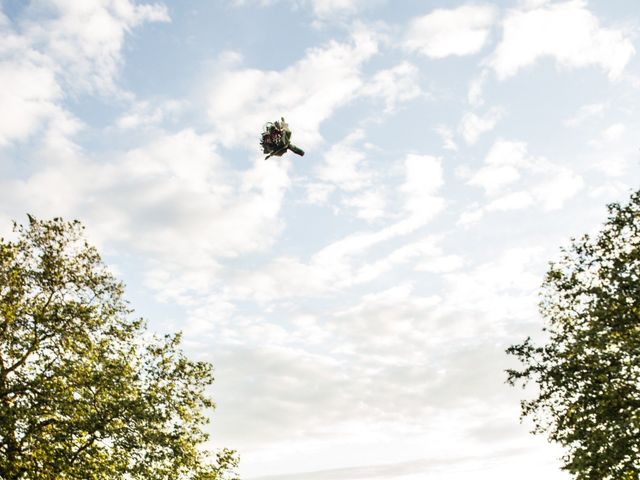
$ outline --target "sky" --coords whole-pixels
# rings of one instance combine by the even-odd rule
[[[503,350],[530,335],[537,338],[544,323],[537,311],[539,288],[547,267],[571,237],[596,231],[606,218],[606,203],[624,202],[640,182],[640,3],[626,0],[511,0],[507,1],[361,0],[0,0],[0,235],[10,235],[12,219],[24,223],[27,215],[81,220],[113,272],[127,284],[126,297],[155,333],[182,331],[188,356],[213,362],[216,374],[211,446],[238,449],[245,480],[356,480],[569,479],[559,468],[562,449],[528,433],[531,425],[519,422],[519,400],[530,393],[506,386],[504,369],[515,366]],[[285,116],[295,142],[307,153],[265,160],[258,143],[263,123]]]

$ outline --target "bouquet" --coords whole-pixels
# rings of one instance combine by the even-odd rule
[[[272,156],[281,156],[288,150],[301,156],[304,156],[304,151],[298,147],[290,143],[291,135],[291,131],[288,126],[283,117],[282,117],[280,121],[268,122],[265,126],[261,138],[260,144],[263,150],[263,153],[267,154],[265,161]]]

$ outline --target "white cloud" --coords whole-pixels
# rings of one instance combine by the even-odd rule
[[[485,212],[483,208],[477,203],[474,203],[459,215],[456,225],[463,227],[468,227],[479,222],[483,217]]]
[[[323,163],[314,168],[315,172],[316,178],[322,181],[336,186],[341,189],[348,191],[354,191],[359,190],[370,184],[371,180],[371,173],[365,169],[360,168],[365,161],[365,154],[360,150],[354,147],[354,143],[364,138],[364,132],[361,130],[357,130],[350,134],[342,141],[332,146],[323,156]]]
[[[551,0],[520,0],[520,4],[523,8],[524,9],[535,9],[550,3]]]
[[[312,0],[315,14],[320,17],[326,19],[336,15],[354,14],[372,0]]]
[[[485,316],[491,320],[492,325],[497,326],[520,319],[533,318],[537,313],[537,292],[543,271],[547,264],[540,259],[546,258],[542,247],[518,247],[506,249],[496,258],[471,268],[445,275],[447,286],[445,298],[447,303],[446,308],[456,310],[461,307]],[[488,326],[476,318],[475,327],[470,324],[465,332],[470,335],[481,325]]]
[[[625,123],[619,122],[613,123],[603,128],[587,142],[590,151],[585,155],[588,159],[589,163],[600,173],[608,177],[624,177],[630,175],[634,167],[638,165],[638,143],[635,136],[630,132],[637,132],[638,126],[636,123],[625,121]],[[609,182],[612,180],[605,180]]]
[[[289,478],[336,476],[336,472],[293,473],[321,469],[324,456],[318,452],[344,451],[344,465],[369,464],[373,448],[377,463],[401,460],[395,452],[388,452],[389,441],[401,442],[404,458],[418,458],[428,443],[430,453],[452,459],[445,464],[460,467],[460,460],[449,455],[460,450],[462,440],[465,449],[472,447],[478,458],[496,454],[484,435],[478,442],[478,431],[499,418],[501,428],[510,425],[503,419],[517,417],[517,401],[505,401],[504,395],[495,396],[496,384],[500,390],[503,380],[503,349],[487,339],[487,330],[461,309],[443,316],[439,309],[443,299],[436,295],[421,294],[410,284],[402,283],[394,287],[372,290],[336,309],[325,309],[323,316],[294,314],[290,319],[262,316],[241,316],[215,330],[200,347],[216,366],[216,438],[241,450],[252,462],[245,471],[247,476],[263,474],[267,465],[275,465],[272,471],[287,472],[277,468],[293,455],[313,458],[313,464],[291,465]],[[398,468],[347,469],[340,478],[351,478],[354,474],[394,476]],[[430,458],[401,471],[425,471],[444,464]],[[211,342],[235,330],[237,341],[211,346]],[[515,431],[501,431],[499,440],[513,443]],[[475,323],[474,328],[468,336],[464,326]],[[250,428],[252,435],[242,434]],[[292,344],[293,337],[301,339]]]
[[[323,20],[327,20],[333,18],[342,18],[349,15],[352,15],[372,2],[372,0],[287,0],[295,8],[306,7],[310,7],[315,15]],[[263,7],[275,5],[283,0],[232,0],[233,4],[237,6],[243,6],[249,3],[257,3]]]
[[[449,255],[435,256],[435,257],[427,259],[416,265],[415,269],[419,271],[424,271],[439,274],[444,273],[448,273],[456,271],[463,267],[465,262],[463,257],[457,255],[453,255]]]
[[[485,44],[489,36],[490,29],[495,20],[496,12],[495,7],[484,5],[465,5],[452,10],[437,9],[427,15],[411,20],[404,44],[406,48],[432,58],[442,58],[453,55],[463,56],[477,53]]]
[[[566,201],[574,197],[584,186],[584,181],[582,177],[567,168],[559,167],[554,168],[550,163],[544,167],[548,176],[545,180],[533,188],[532,192],[538,202],[545,211],[557,210],[563,207]]]
[[[336,191],[343,192],[340,201],[342,206],[355,210],[356,217],[370,221],[385,217],[386,193],[376,182],[388,175],[389,172],[373,171],[367,163],[367,155],[353,144],[364,139],[364,130],[355,130],[342,141],[332,146],[323,157],[323,162],[314,168],[315,177],[307,188],[307,198],[311,203],[325,204],[330,194]],[[409,154],[404,161],[405,182],[398,187],[404,209],[412,215],[412,221],[421,222],[431,218],[443,208],[443,200],[435,194],[443,182],[442,159],[430,156]]]
[[[421,297],[413,293],[414,287],[410,284],[402,284],[379,292],[366,294],[358,304],[335,313],[335,317],[341,320],[335,325],[340,331],[362,343],[366,338],[367,348],[376,347],[389,347],[389,343],[400,346],[410,335],[420,335],[412,325],[416,318],[416,313],[421,311],[426,313],[443,300],[437,296]],[[405,356],[404,361],[410,362]],[[407,347],[410,343],[404,342]],[[409,353],[407,348],[404,353]]]
[[[59,110],[56,104],[60,99],[62,94],[53,72],[49,69],[26,62],[1,62],[0,67],[0,83],[2,87],[0,91],[0,102],[3,108],[3,114],[0,120],[0,146],[6,145],[12,141],[24,140],[39,128],[45,120],[54,117]]]
[[[353,100],[364,83],[360,69],[361,65],[378,51],[377,41],[374,32],[359,28],[354,31],[351,43],[330,42],[323,47],[309,49],[303,59],[282,71],[269,71],[239,68],[235,63],[223,62],[211,82],[208,99],[208,114],[222,143],[227,146],[242,144],[255,145],[257,133],[267,119],[277,119],[283,114],[294,130],[293,141],[308,149],[321,141],[319,126],[338,108]]]
[[[419,85],[419,71],[416,66],[408,62],[403,62],[395,67],[377,72],[362,90],[363,95],[382,98],[385,103],[385,112],[392,112],[398,104],[412,100],[423,94]]]
[[[177,100],[169,100],[167,101],[157,101],[153,102],[145,101],[138,101],[133,104],[129,110],[118,118],[115,123],[117,127],[124,129],[136,129],[142,127],[159,125],[163,121],[169,116],[173,116],[179,113],[185,107],[185,103]]]
[[[313,12],[321,21],[337,20],[342,20],[373,4],[375,0],[287,0],[295,10],[301,7],[310,8]],[[262,6],[271,6],[278,3],[283,0],[232,0],[232,3],[237,6],[243,6],[249,3],[257,3]],[[382,0],[378,0],[378,4]]]
[[[410,262],[414,266],[413,270],[422,272],[443,273],[457,270],[462,265],[463,261],[462,257],[455,255],[448,255],[443,252],[440,239],[434,236],[426,236],[416,241],[408,243],[394,250],[386,256],[373,262],[370,262],[359,268],[356,277],[356,283],[371,281],[399,266]]]
[[[526,157],[526,145],[522,142],[517,142],[498,140],[493,144],[486,157],[484,166],[475,173],[469,180],[468,184],[482,187],[487,194],[491,195],[497,193],[506,186],[514,182],[520,178],[520,170],[527,165],[528,161]]]
[[[324,247],[316,253],[306,262],[290,257],[278,257],[266,265],[248,272],[238,272],[230,288],[230,294],[235,298],[252,298],[258,301],[267,302],[295,297],[323,296],[328,292],[338,292],[355,285],[371,282],[390,269],[406,260],[406,255],[415,256],[418,251],[413,248],[397,252],[389,257],[385,256],[381,260],[375,261],[375,253],[371,252],[372,248],[390,240],[413,233],[426,224],[431,218],[428,209],[421,217],[417,214],[378,230],[353,233]]]
[[[486,206],[487,210],[494,211],[502,211],[517,210],[531,206],[534,202],[534,199],[531,194],[525,191],[519,191],[506,194],[492,201]]]
[[[146,21],[165,21],[169,19],[164,7],[157,5],[135,5],[128,0],[108,1],[89,0],[80,2],[64,0],[44,0],[28,4],[14,25],[0,12],[0,82],[2,86],[0,102],[3,106],[3,118],[0,122],[0,146],[16,141],[23,141],[42,128],[49,128],[49,136],[55,131],[61,133],[56,124],[75,122],[75,131],[67,130],[66,134],[71,135],[81,126],[61,104],[64,98],[73,92],[98,92],[108,94],[117,93],[116,78],[121,61],[121,51],[126,33]]]
[[[184,329],[189,355],[214,361],[217,371],[214,396],[219,407],[213,422],[216,442],[239,449],[249,465],[241,477],[291,472],[291,479],[307,477],[299,471],[327,468],[308,477],[450,477],[512,478],[522,464],[531,465],[531,449],[518,464],[495,445],[516,444],[518,392],[504,393],[505,347],[534,323],[538,288],[549,252],[521,245],[536,230],[535,243],[553,243],[582,221],[582,211],[592,217],[599,212],[581,201],[603,204],[625,197],[637,165],[636,125],[628,121],[638,96],[622,81],[609,108],[618,116],[604,123],[576,121],[592,129],[601,149],[591,147],[578,128],[562,139],[562,156],[554,137],[541,147],[502,139],[484,150],[457,147],[476,141],[498,115],[491,105],[505,105],[516,119],[528,102],[510,102],[511,89],[490,89],[492,98],[482,109],[483,83],[493,71],[475,57],[430,63],[426,73],[406,61],[377,32],[358,26],[351,37],[344,19],[365,7],[370,25],[378,25],[370,1],[315,1],[317,16],[339,24],[291,37],[284,56],[256,40],[231,29],[226,39],[232,48],[246,48],[247,62],[233,51],[223,54],[205,95],[192,105],[168,99],[193,82],[186,67],[183,82],[154,82],[153,95],[135,74],[127,85],[136,92],[119,98],[118,72],[129,51],[130,32],[143,35],[131,54],[154,55],[149,38],[168,40],[170,58],[187,44],[194,48],[183,60],[187,66],[208,51],[194,40],[206,21],[201,10],[171,6],[193,29],[184,30],[184,21],[143,31],[128,8],[135,1],[117,0],[74,5],[47,1],[49,15],[69,14],[69,30],[46,18],[33,33],[41,36],[51,27],[51,40],[30,41],[31,22],[0,20],[0,83],[11,86],[0,93],[0,102],[8,109],[0,129],[0,225],[24,217],[24,210],[41,217],[81,218],[88,233],[130,287],[131,303],[161,331]],[[295,142],[308,151],[304,159],[288,155],[266,163],[258,152],[256,136],[263,122],[283,115],[291,122]],[[439,54],[460,55],[488,42],[493,26],[452,24],[451,37],[434,33]],[[245,0],[274,5],[274,11],[255,9],[251,21],[309,21],[314,0]],[[598,156],[609,173],[624,162],[629,165],[614,182],[594,171]],[[44,0],[10,10],[39,24],[34,8]],[[563,121],[568,104],[548,112],[550,125]],[[428,88],[439,95],[422,113],[418,107]],[[584,185],[577,169],[590,173],[584,198],[569,202]],[[88,42],[75,59],[65,53],[73,43]],[[590,152],[573,158],[564,154],[574,144]],[[528,0],[528,10],[551,8],[552,3]],[[164,20],[165,8],[137,18]],[[484,220],[468,231],[454,225],[460,212],[460,226]],[[402,17],[402,6],[387,1],[387,7]],[[74,108],[87,124],[83,125],[67,110]],[[623,151],[604,141],[627,142]],[[599,115],[596,107],[575,114]],[[81,12],[94,5],[95,17]],[[215,11],[228,15],[223,1]],[[82,18],[94,32],[79,28]],[[330,470],[360,464],[360,469]],[[458,123],[468,110],[471,121]],[[106,18],[102,33],[95,25]],[[453,170],[459,177],[448,185]]]
[[[622,29],[601,27],[597,17],[587,9],[587,3],[583,0],[570,0],[562,3],[544,3],[528,9],[514,9],[509,12],[503,22],[503,38],[489,60],[489,64],[495,71],[499,79],[505,79],[514,75],[521,69],[535,63],[539,58],[552,57],[560,67],[571,68],[591,66],[598,66],[606,72],[611,80],[619,77],[635,51],[628,32]]]
[[[480,116],[473,112],[467,112],[463,117],[460,124],[460,130],[465,141],[469,144],[474,144],[482,134],[493,130],[497,124],[504,116],[504,109],[497,107],[493,107],[486,112],[485,114]]]
[[[333,145],[323,156],[323,161],[313,169],[314,178],[306,187],[308,202],[319,205],[326,205],[332,193],[339,193],[334,197],[333,207],[334,213],[338,213],[344,207],[345,211],[353,212],[356,217],[368,221],[373,221],[385,216],[386,196],[384,189],[375,184],[376,173],[369,168],[366,154],[354,144],[364,139],[364,131],[357,130],[346,136],[341,142]]]
[[[439,237],[430,235],[413,242],[408,243],[394,250],[387,256],[377,261],[364,266],[359,270],[359,277],[365,277],[376,278],[381,274],[390,270],[394,267],[406,263],[411,262],[415,271],[437,273],[444,273],[453,271],[459,269],[464,262],[464,259],[458,255],[445,254],[441,245],[442,241]]]
[[[572,116],[564,120],[564,124],[569,127],[576,127],[581,125],[590,118],[601,115],[609,106],[605,103],[594,103],[581,106],[577,112]]]
[[[620,141],[626,132],[626,128],[624,124],[620,123],[616,123],[611,125],[605,129],[602,133],[602,137],[605,141],[610,143]]]
[[[278,257],[264,265],[251,271],[238,271],[230,285],[230,294],[235,298],[251,298],[266,302],[294,297],[322,295],[356,285],[372,281],[396,265],[406,262],[408,258],[425,256],[426,243],[416,244],[379,257],[373,248],[394,239],[412,234],[430,222],[444,207],[444,200],[437,194],[443,184],[441,160],[430,155],[407,155],[403,165],[404,181],[399,188],[399,199],[404,211],[400,219],[379,229],[352,233],[321,248],[306,261],[289,256]],[[429,256],[429,260],[441,255],[438,251]],[[365,209],[373,206],[369,204],[361,207]],[[373,198],[372,202],[374,207],[377,200]],[[374,212],[376,217],[379,213],[376,208]],[[366,190],[362,195],[367,196]]]
[[[444,200],[435,194],[444,183],[443,176],[442,162],[440,158],[427,155],[421,155],[409,154],[405,160],[406,178],[404,183],[399,189],[406,195],[405,204],[405,208],[410,212],[419,216],[426,215],[430,218],[439,212],[444,207]]]
[[[476,222],[488,211],[501,211],[516,210],[536,206],[546,211],[560,209],[568,199],[575,196],[584,186],[583,178],[565,166],[555,164],[542,157],[533,157],[528,154],[526,143],[498,139],[490,149],[481,168],[469,175],[468,184],[482,187],[491,199],[484,207],[474,206],[463,213],[459,219],[459,224],[466,225]],[[518,183],[518,190],[509,190]]]
[[[386,189],[377,182],[383,174],[372,169],[368,162],[368,154],[355,144],[365,139],[365,131],[358,129],[348,135],[341,141],[333,145],[323,156],[323,161],[313,169],[314,178],[306,187],[307,199],[311,204],[326,205],[331,195],[337,193],[332,199],[334,213],[345,211],[352,213],[358,218],[371,222],[379,219],[385,216],[385,208],[387,204]]]
[[[327,308],[322,318],[312,315],[294,316],[285,328],[288,338],[308,331],[313,340],[307,351],[286,342],[281,326],[284,319],[257,318],[236,320],[236,332],[253,342],[248,346],[229,344],[213,348],[213,360],[218,367],[219,381],[216,394],[220,421],[217,428],[247,448],[252,441],[270,448],[280,441],[280,447],[268,452],[269,458],[294,451],[316,452],[322,447],[318,435],[335,447],[335,441],[349,443],[348,458],[352,463],[359,450],[363,435],[380,448],[394,438],[402,442],[412,437],[422,452],[425,443],[437,445],[434,453],[459,451],[462,440],[469,449],[478,440],[476,452],[487,450],[484,458],[495,446],[487,445],[486,424],[502,417],[495,415],[510,404],[516,417],[517,400],[505,399],[501,389],[505,364],[502,343],[505,330],[512,328],[514,321],[529,319],[536,313],[536,292],[540,276],[542,249],[519,248],[510,250],[497,258],[446,276],[446,296],[421,292],[409,282],[367,291],[359,297],[348,296],[348,304],[333,309]],[[402,263],[416,259],[410,249],[403,247],[389,256]],[[425,238],[415,243],[416,251],[433,254],[434,240]],[[511,442],[518,431],[502,432],[497,441]],[[254,433],[249,437],[239,434],[246,427]],[[409,440],[407,456],[416,455]],[[234,407],[240,399],[245,399],[242,410]],[[459,419],[452,427],[451,416]]]
[[[0,205],[2,209],[19,217],[23,209],[41,217],[60,216],[68,218],[82,218],[95,241],[106,248],[125,246],[127,250],[142,252],[150,270],[149,285],[161,287],[160,296],[181,302],[186,298],[185,289],[200,292],[218,280],[221,261],[268,248],[281,230],[280,208],[289,185],[288,162],[265,162],[258,156],[251,168],[241,171],[228,171],[225,163],[217,154],[213,137],[187,129],[174,134],[159,134],[147,144],[117,155],[116,160],[105,164],[77,154],[57,159],[49,147],[47,160],[37,172],[23,181],[9,180],[0,182]]]
[[[7,146],[10,142],[25,140],[52,118],[56,117],[61,112],[58,103],[63,96],[63,91],[57,80],[50,60],[32,47],[32,40],[16,31],[7,17],[0,11],[0,83],[3,87],[0,91],[0,102],[3,108],[3,114],[0,120],[0,146]]]
[[[126,33],[135,27],[145,22],[170,21],[166,7],[159,4],[136,4],[128,0],[84,0],[80,2],[69,0],[45,0],[31,5],[28,19],[25,23],[26,34],[36,44],[41,44],[48,55],[55,60],[57,72],[71,88],[83,90],[112,93],[117,90],[114,80],[122,60],[121,53]]]
[[[343,273],[351,269],[353,258],[358,257],[362,258],[371,248],[382,243],[398,237],[407,235],[416,231],[427,223],[435,214],[434,209],[431,212],[426,204],[426,210],[422,215],[416,214],[376,231],[362,232],[353,233],[323,248],[312,257],[312,262],[322,269],[332,272]],[[345,284],[350,284],[352,275],[344,275]]]
[[[443,143],[442,149],[453,151],[458,151],[458,147],[453,139],[453,131],[448,127],[444,125],[439,125],[435,127],[435,131],[440,137]]]
[[[483,95],[484,85],[487,79],[488,75],[488,71],[486,68],[481,71],[482,72],[470,81],[468,90],[467,97],[469,104],[473,107],[478,107],[484,105],[484,100]]]
[[[330,195],[335,191],[336,187],[333,185],[325,183],[308,183],[305,188],[306,188],[306,198],[308,202],[313,204],[320,205],[325,205]]]
[[[363,193],[348,197],[344,201],[344,205],[356,209],[356,216],[367,221],[373,221],[383,217],[385,214],[385,209],[386,203],[384,193],[380,190],[370,190]]]
[[[601,205],[609,204],[627,195],[629,191],[628,185],[620,181],[612,180],[604,183],[588,192],[589,197],[598,199]]]

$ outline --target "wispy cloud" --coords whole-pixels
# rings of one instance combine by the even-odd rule
[[[502,119],[505,114],[504,109],[499,107],[492,107],[483,115],[479,115],[473,112],[467,112],[462,118],[459,128],[463,137],[468,144],[474,144],[481,135],[494,129],[498,122]]]
[[[453,466],[461,468],[468,464],[482,460],[477,456],[465,456],[463,457],[441,458],[428,458],[390,464],[355,467],[309,472],[303,472],[292,474],[254,477],[250,480],[290,480],[301,478],[312,480],[344,480],[374,478],[401,478],[409,475],[435,473]],[[509,456],[522,454],[524,449],[520,448],[512,448],[500,453]]]
[[[538,2],[527,8],[509,10],[503,22],[503,34],[500,42],[488,62],[500,79],[505,79],[514,75],[521,69],[533,64],[541,58],[548,57],[552,58],[560,68],[571,68],[597,66],[606,72],[609,78],[613,80],[618,78],[635,52],[629,31],[621,28],[612,28],[601,26],[599,20],[587,7],[586,0],[571,0],[559,3]]]
[[[131,303],[158,331],[183,330],[188,354],[216,365],[214,443],[241,449],[243,478],[449,478],[563,478],[544,439],[531,439],[517,420],[519,394],[504,387],[505,347],[539,330],[537,291],[548,261],[563,240],[594,228],[605,217],[604,203],[623,199],[638,182],[637,110],[640,92],[632,80],[636,66],[633,6],[591,6],[579,0],[513,2],[505,8],[488,3],[435,4],[427,9],[411,2],[348,0],[253,0],[181,4],[125,0],[38,1],[2,3],[0,19],[0,105],[0,233],[9,232],[11,218],[63,216],[83,220],[89,236],[127,284]],[[285,115],[305,157],[287,155],[265,161],[256,143],[263,124]],[[549,70],[531,68],[545,59],[558,66],[557,82],[549,82]],[[582,67],[579,78],[563,71]],[[528,68],[529,76],[512,78]]]
[[[261,128],[266,119],[276,119],[283,113],[292,125],[296,125],[296,141],[311,148],[321,141],[319,129],[321,123],[332,115],[334,110],[349,103],[364,85],[361,69],[362,64],[378,52],[378,44],[375,33],[362,27],[354,32],[351,41],[346,43],[330,42],[326,45],[308,50],[305,57],[283,71],[266,71],[241,67],[236,57],[230,64],[228,60],[221,63],[211,82],[208,104],[209,117],[220,140],[224,145],[255,144],[255,135]]]
[[[488,40],[491,27],[495,20],[497,11],[494,7],[487,5],[466,5],[453,9],[437,9],[426,15],[412,20],[404,44],[407,49],[432,58],[442,58],[453,55],[462,56],[478,53]]]

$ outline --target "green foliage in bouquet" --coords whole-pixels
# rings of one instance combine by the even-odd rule
[[[305,152],[298,147],[290,143],[292,133],[288,125],[282,117],[280,121],[270,122],[265,125],[261,138],[260,144],[263,149],[263,153],[267,154],[265,160],[273,156],[281,156],[289,150],[301,156],[303,156]]]

